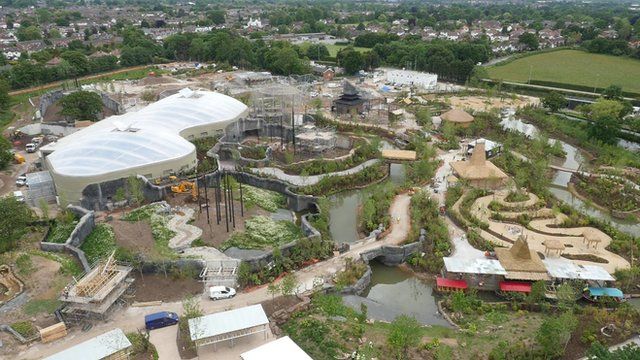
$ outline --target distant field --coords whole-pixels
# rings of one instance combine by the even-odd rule
[[[613,56],[589,53],[577,50],[562,50],[558,51],[538,54],[515,60],[507,64],[488,67],[487,69],[491,78],[509,81],[526,83],[531,70],[531,80],[551,81],[552,82],[603,88],[613,84],[621,86],[623,90],[629,92],[640,93],[640,60]]]

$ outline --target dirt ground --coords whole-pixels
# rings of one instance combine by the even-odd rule
[[[240,200],[234,200],[235,228],[234,230],[230,219],[228,233],[226,223],[224,201],[220,204],[221,212],[221,221],[217,225],[214,189],[208,188],[207,195],[210,203],[209,214],[210,219],[208,223],[206,210],[203,208],[201,212],[196,211],[192,225],[201,228],[203,232],[201,240],[207,245],[216,247],[229,238],[230,234],[235,230],[244,230],[244,220],[256,215],[262,215],[269,216],[268,212],[256,206],[250,209],[244,208],[244,217],[241,216]],[[179,205],[183,206],[185,205],[197,209],[197,203],[193,203],[188,195],[177,195],[166,200],[173,206]],[[201,197],[204,198],[204,193],[201,191]]]
[[[145,221],[133,222],[118,220],[113,220],[110,224],[112,225],[115,235],[117,244],[136,253],[141,253],[150,258],[153,258],[158,255],[155,249],[155,243],[149,223]]]
[[[495,97],[491,98],[478,96],[472,96],[462,97],[455,96],[447,98],[453,108],[470,108],[477,111],[485,111],[493,108],[512,107],[522,107],[528,105],[534,105],[539,104],[540,100],[538,98],[526,96],[518,96],[515,100],[509,97],[506,97],[502,99]]]
[[[203,283],[191,278],[177,278],[173,277],[169,273],[165,278],[164,274],[146,274],[141,276],[139,272],[135,271],[131,273],[135,280],[134,284],[135,288],[135,292],[134,301],[140,302],[155,301],[162,301],[166,302],[182,300],[186,295],[199,295],[203,293],[204,289]]]
[[[292,296],[280,296],[273,299],[268,300],[261,303],[267,316],[269,317],[275,312],[279,310],[286,309],[301,302],[301,300],[296,296],[290,295]]]

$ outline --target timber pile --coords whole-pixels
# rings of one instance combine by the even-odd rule
[[[62,322],[53,325],[39,330],[40,335],[42,343],[47,343],[61,338],[67,336],[67,330],[66,325]]]

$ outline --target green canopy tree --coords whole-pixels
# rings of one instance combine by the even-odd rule
[[[6,252],[15,248],[18,241],[28,230],[28,226],[34,218],[34,216],[32,212],[26,204],[19,202],[13,197],[7,197],[3,198],[0,198],[0,253]]]
[[[409,348],[417,346],[420,342],[421,336],[421,326],[415,318],[404,315],[400,315],[394,319],[387,337],[387,344],[394,350],[396,359],[408,359],[408,352]]]
[[[75,120],[86,120],[97,121],[97,115],[102,111],[103,105],[101,98],[97,93],[86,91],[78,91],[64,97],[59,101],[62,108],[59,114],[67,116]]]
[[[543,98],[542,101],[543,105],[551,111],[556,112],[567,105],[567,99],[559,93],[554,91],[552,91]]]

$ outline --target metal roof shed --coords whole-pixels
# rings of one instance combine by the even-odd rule
[[[75,360],[79,359],[88,360],[99,360],[108,358],[109,360],[124,359],[128,358],[129,349],[132,345],[121,329],[117,328],[79,344],[44,359],[47,360]]]
[[[241,354],[241,360],[278,360],[286,358],[288,360],[312,360],[312,358],[307,354],[292,340],[287,336],[281,338]]]
[[[188,320],[191,340],[195,342],[196,347],[213,344],[231,339],[232,346],[234,339],[262,332],[266,337],[266,333],[269,321],[261,305],[260,304],[212,314]]]

